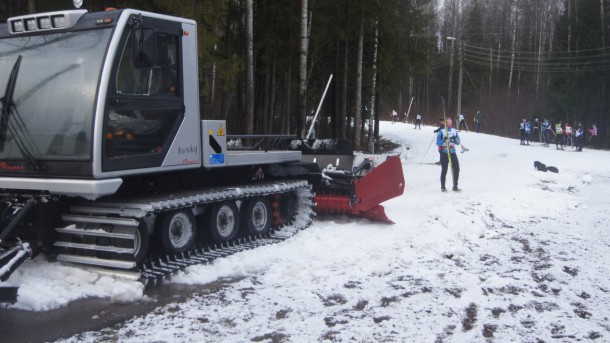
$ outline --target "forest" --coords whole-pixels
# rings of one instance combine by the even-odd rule
[[[581,123],[587,128],[596,123],[602,139],[601,148],[610,148],[609,91],[610,54],[607,46],[610,29],[610,0],[267,0],[114,0],[84,0],[82,7],[92,12],[110,8],[133,8],[189,18],[198,21],[200,100],[201,119],[226,119],[232,134],[287,134],[304,137],[332,74],[330,85],[314,126],[317,138],[345,138],[361,149],[369,149],[373,140],[379,140],[378,120],[391,120],[391,112],[396,109],[402,120],[412,121],[416,113],[421,113],[425,124],[435,125],[444,112],[450,118],[462,112],[472,129],[475,112],[480,111],[484,117],[483,132],[515,138],[522,118]],[[9,17],[31,13],[72,9],[71,0],[5,0],[0,5],[0,23]]]

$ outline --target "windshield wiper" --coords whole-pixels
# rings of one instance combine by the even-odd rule
[[[33,169],[37,171],[42,170],[31,151],[37,149],[19,113],[13,100],[14,92],[22,57],[23,56],[19,55],[13,67],[8,80],[4,96],[0,100],[2,107],[0,115],[0,151],[4,150],[6,142],[7,132],[10,132],[18,148],[28,165]],[[24,133],[25,139],[21,134]]]
[[[0,151],[4,150],[4,146],[6,139],[6,135],[8,127],[8,121],[10,117],[10,108],[13,104],[13,100],[14,90],[16,82],[18,72],[22,58],[23,56],[19,55],[13,67],[7,83],[4,96],[0,100],[0,104],[2,105],[2,109],[0,121]]]

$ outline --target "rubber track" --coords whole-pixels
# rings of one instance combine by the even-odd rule
[[[283,241],[310,225],[315,214],[313,196],[312,192],[307,182],[302,180],[284,180],[286,181],[265,182],[257,184],[239,187],[221,187],[200,191],[196,190],[168,195],[157,195],[146,197],[103,202],[83,202],[70,207],[71,214],[80,214],[93,216],[112,216],[137,219],[142,218],[151,213],[158,213],[228,200],[242,200],[252,197],[293,192],[297,193],[297,209],[294,217],[281,227],[274,227],[265,237],[241,237],[229,243],[212,245],[196,248],[181,254],[158,256],[152,255],[146,258],[145,262],[137,266],[135,271],[116,274],[130,274],[130,278],[137,278],[147,286],[154,286],[178,271],[192,265],[207,264],[218,258],[225,257],[243,251]]]
[[[139,266],[140,274],[140,280],[146,287],[153,287],[161,283],[165,280],[169,280],[173,274],[190,266],[210,264],[214,260],[235,254],[236,253],[249,250],[283,241],[291,237],[298,232],[310,226],[315,215],[314,208],[313,195],[308,187],[304,187],[297,190],[297,210],[294,217],[282,227],[274,229],[264,236],[257,236],[241,237],[231,243],[217,244],[196,248],[184,253],[153,258]]]

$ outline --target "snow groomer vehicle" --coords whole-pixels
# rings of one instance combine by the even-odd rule
[[[227,122],[220,120],[201,120],[199,110],[197,27],[193,20],[129,9],[91,13],[77,9],[12,17],[0,26],[0,280],[5,281],[26,260],[40,253],[48,254],[53,260],[86,265],[131,275],[145,282],[155,281],[176,269],[227,253],[254,247],[261,241],[279,239],[273,233],[288,225],[303,229],[309,225],[315,212],[361,216],[388,221],[379,203],[403,193],[405,181],[398,156],[382,157],[377,166],[364,159],[353,169],[354,154],[338,154],[330,148],[319,156],[304,148],[314,143],[303,141],[281,151],[271,144],[232,147],[232,141],[277,141],[264,136],[248,138],[227,136]],[[18,287],[1,287],[0,302],[16,302]]]

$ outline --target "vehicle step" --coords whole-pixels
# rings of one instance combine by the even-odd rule
[[[131,269],[136,267],[136,263],[132,261],[116,260],[105,259],[94,257],[82,256],[66,254],[59,254],[56,259],[59,261],[91,265],[104,267],[108,267],[120,269]]]
[[[137,220],[128,218],[121,218],[98,216],[93,216],[70,214],[62,214],[62,219],[67,222],[86,223],[104,224],[108,224],[124,226],[137,227],[139,224]]]
[[[137,208],[112,207],[88,206],[81,205],[77,206],[70,206],[70,212],[82,214],[99,215],[108,215],[106,214],[118,215],[124,217],[133,217],[140,218],[145,217],[147,213],[145,210]]]
[[[135,234],[123,233],[116,233],[105,231],[100,229],[94,230],[81,229],[77,228],[73,225],[68,226],[63,228],[55,228],[56,232],[65,234],[78,235],[94,236],[99,237],[104,237],[121,239],[125,239],[134,240],[135,238]]]
[[[87,266],[82,269],[89,271],[104,275],[110,276],[114,278],[119,279],[130,281],[139,281],[142,277],[142,273],[138,271],[120,270],[114,270],[97,267],[91,266]]]
[[[74,242],[56,241],[53,245],[57,247],[67,248],[71,248],[87,250],[95,251],[110,252],[120,254],[134,254],[134,248],[126,248],[120,247],[99,245],[93,244],[86,244]]]

